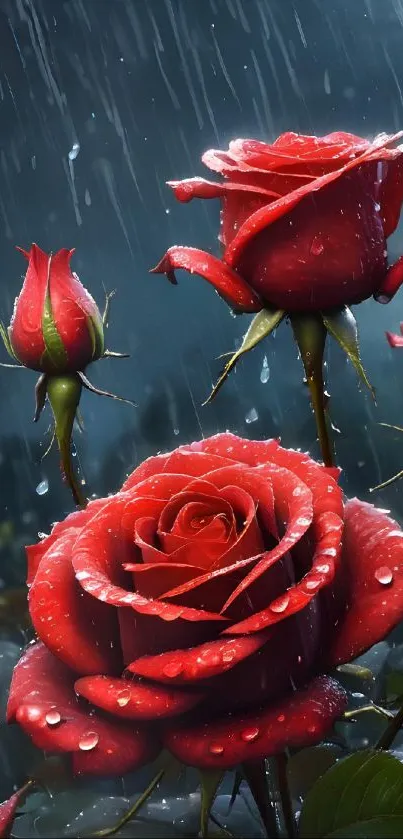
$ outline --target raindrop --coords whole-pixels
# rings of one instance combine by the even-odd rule
[[[324,250],[324,246],[322,241],[321,240],[318,236],[315,236],[311,244],[310,251],[311,255],[318,256],[322,254]]]
[[[259,419],[258,418],[258,414],[255,408],[253,408],[246,414],[245,419],[246,423],[249,424],[254,422]]]
[[[270,608],[272,612],[279,613],[283,612],[286,610],[289,603],[289,596],[285,595],[285,596],[271,604]]]
[[[262,368],[260,375],[260,382],[265,383],[269,380],[270,376],[270,370],[268,364],[267,356],[264,356]]]
[[[179,435],[180,431],[179,428],[174,428],[173,431],[175,436]]]
[[[326,94],[329,95],[331,94],[331,88],[330,81],[329,72],[330,71],[326,70],[324,76],[324,89]]]
[[[117,703],[120,707],[124,707],[129,703],[131,696],[130,691],[128,690],[123,690],[119,695],[117,699]]]
[[[50,726],[54,726],[58,725],[61,721],[61,716],[59,712],[55,710],[52,710],[47,713],[45,717],[46,723]]]
[[[284,714],[280,714],[277,718],[277,721],[280,722],[284,722],[285,720],[285,716]]]
[[[72,147],[68,154],[70,161],[74,161],[77,157],[80,151],[80,144],[77,142],[75,142]]]
[[[89,731],[82,735],[79,741],[79,749],[83,751],[89,751],[95,748],[99,741],[99,735],[93,731]]]
[[[37,486],[36,489],[36,493],[40,496],[44,495],[48,492],[49,488],[49,483],[47,478],[46,478],[40,482]]]
[[[241,739],[246,742],[252,742],[258,738],[259,734],[259,728],[255,727],[251,727],[241,732]]]
[[[388,585],[392,583],[393,579],[393,575],[392,571],[389,567],[385,566],[380,566],[375,572],[375,577],[378,582],[383,585]]]
[[[220,744],[216,743],[211,743],[209,746],[209,750],[211,754],[217,755],[221,755],[224,751],[224,747]]]
[[[86,206],[90,206],[91,204],[91,197],[90,193],[88,189],[86,189],[84,198]]]
[[[183,670],[183,666],[181,662],[177,661],[178,662],[172,662],[168,664],[163,667],[163,674],[169,678],[174,678],[178,676]]]

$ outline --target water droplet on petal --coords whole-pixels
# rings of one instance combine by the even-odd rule
[[[169,678],[175,678],[181,673],[183,669],[183,664],[179,661],[171,662],[163,667],[163,674]]]
[[[375,572],[375,577],[378,582],[383,585],[388,585],[392,583],[393,579],[393,575],[392,571],[389,567],[385,566],[380,566]]]
[[[285,716],[284,714],[280,714],[277,718],[277,721],[281,723],[285,721]]]
[[[290,599],[288,595],[285,595],[285,596],[271,604],[270,608],[272,612],[279,613],[283,612],[286,610],[289,603],[289,599]]]
[[[311,255],[318,256],[322,254],[324,250],[324,246],[322,241],[321,240],[318,236],[315,236],[311,244],[310,251]]]
[[[224,746],[220,744],[216,743],[211,743],[209,746],[209,752],[215,755],[219,755],[223,754],[224,750]]]
[[[117,698],[117,703],[120,707],[124,707],[129,703],[131,695],[129,690],[125,690],[121,692]]]
[[[259,734],[259,728],[255,727],[251,727],[251,728],[246,729],[241,732],[241,739],[246,742],[252,742],[258,738]]]
[[[54,726],[58,725],[61,721],[61,717],[60,713],[56,710],[52,710],[47,713],[46,714],[45,718],[46,722],[49,726]]]
[[[99,735],[93,731],[89,731],[82,735],[79,741],[79,746],[80,750],[85,751],[89,751],[95,748],[99,741]]]
[[[306,589],[312,591],[316,589],[320,586],[320,581],[318,580],[313,579],[311,580],[307,580],[306,585]]]

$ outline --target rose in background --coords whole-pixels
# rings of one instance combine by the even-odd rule
[[[403,532],[384,512],[356,499],[344,502],[335,471],[322,467],[305,454],[283,448],[275,441],[248,441],[226,433],[148,459],[136,469],[116,495],[94,501],[55,526],[50,536],[28,549],[31,618],[39,640],[28,648],[13,673],[7,717],[21,725],[41,750],[71,753],[74,773],[121,774],[153,759],[163,747],[181,761],[204,770],[223,770],[242,764],[247,772],[262,766],[261,759],[286,749],[320,741],[347,705],[344,689],[326,673],[338,664],[350,661],[386,635],[400,621],[403,608]]]
[[[178,200],[186,203],[196,197],[205,199],[220,198],[222,202],[220,238],[224,249],[222,259],[195,248],[176,246],[170,248],[153,271],[166,274],[175,283],[175,269],[184,269],[209,281],[236,312],[259,312],[245,336],[242,347],[227,363],[212,395],[217,391],[240,356],[251,349],[289,315],[305,368],[315,414],[323,458],[328,465],[332,463],[332,452],[326,425],[322,361],[327,331],[333,336],[347,353],[368,386],[368,382],[360,361],[356,321],[349,307],[373,295],[380,302],[388,302],[403,282],[403,258],[390,268],[387,263],[387,239],[397,226],[403,199],[403,146],[393,147],[403,134],[380,135],[371,141],[343,132],[336,132],[323,137],[305,136],[289,132],[282,135],[271,145],[251,139],[238,139],[230,143],[228,151],[210,150],[201,157],[205,165],[224,178],[222,182],[211,182],[198,177],[170,183]]]
[[[0,323],[0,335],[9,354],[17,363],[0,365],[7,367],[25,367],[42,373],[36,385],[36,407],[34,420],[38,421],[48,397],[53,412],[55,427],[54,436],[58,442],[64,475],[72,491],[75,502],[81,506],[85,506],[86,500],[72,467],[70,453],[73,424],[77,414],[82,387],[98,394],[120,399],[116,396],[93,386],[84,372],[89,364],[101,358],[128,356],[106,350],[104,340],[104,329],[107,323],[111,295],[107,296],[105,309],[102,317],[93,298],[83,286],[75,273],[71,271],[70,263],[74,250],[63,249],[49,256],[34,243],[28,252],[19,248],[28,261],[28,268],[21,293],[16,299],[10,325],[7,329]]]

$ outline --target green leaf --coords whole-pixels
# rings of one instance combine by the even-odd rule
[[[356,321],[354,316],[349,307],[345,306],[339,309],[322,313],[323,322],[327,330],[336,340],[347,355],[354,366],[360,378],[370,391],[375,400],[375,391],[369,381],[361,361],[358,337],[358,330]]]
[[[93,361],[99,359],[104,353],[104,331],[102,321],[100,317],[92,316],[87,316],[87,326],[91,341],[92,353],[91,360]]]
[[[68,359],[67,351],[59,334],[53,316],[50,292],[50,279],[51,255],[48,264],[48,272],[47,287],[44,308],[42,318],[42,329],[44,341],[46,349],[44,355],[46,354],[57,371],[61,372],[65,370]]]
[[[343,754],[342,750],[338,746],[327,744],[323,745],[301,749],[290,757],[287,764],[287,772],[290,794],[296,799],[305,797],[314,784]]]
[[[358,836],[365,836],[365,833],[351,833],[351,829],[357,830],[359,824],[384,817],[395,816],[403,817],[403,767],[399,760],[386,752],[366,750],[354,754],[336,764],[321,777],[307,795],[302,809],[300,823],[300,837],[314,839],[331,835]],[[346,832],[338,834],[341,829]]]
[[[205,839],[208,835],[208,825],[210,816],[210,812],[220,784],[224,775],[224,771],[219,769],[215,770],[205,770],[200,772],[201,782],[201,836]]]
[[[222,385],[237,362],[245,353],[251,350],[264,338],[272,333],[284,317],[285,313],[283,310],[271,310],[266,308],[260,311],[253,319],[243,339],[241,347],[233,354],[229,353],[225,354],[231,356],[210,395],[204,404],[208,403],[215,397]]]
[[[403,836],[403,816],[384,816],[382,817],[360,822],[350,825],[346,828],[342,828],[327,835],[327,839],[401,839]]]

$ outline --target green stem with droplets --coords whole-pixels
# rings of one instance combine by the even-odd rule
[[[301,313],[291,315],[291,321],[294,333],[301,355],[306,375],[312,403],[322,457],[325,466],[334,466],[334,461],[332,447],[328,431],[325,404],[323,369],[323,359],[326,337],[326,329],[320,316],[307,313]]]
[[[65,479],[71,490],[75,503],[82,508],[85,508],[88,502],[86,497],[81,488],[73,467],[71,453],[71,443],[73,426],[81,395],[82,384],[77,374],[66,375],[60,376],[49,376],[47,383],[47,392],[54,416],[55,426],[55,433],[61,458],[61,464]]]

